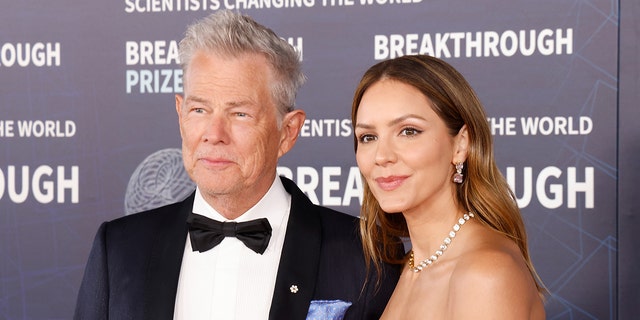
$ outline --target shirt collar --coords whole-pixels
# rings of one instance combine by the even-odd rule
[[[198,186],[196,190],[193,207],[193,212],[219,221],[232,221],[241,222],[266,217],[273,228],[281,224],[282,218],[289,212],[291,196],[285,189],[278,175],[277,174],[268,192],[251,208],[234,220],[229,220],[224,217],[205,201]]]

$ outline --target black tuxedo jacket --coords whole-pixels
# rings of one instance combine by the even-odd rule
[[[88,261],[80,289],[74,319],[172,319],[181,264],[188,231],[186,219],[193,207],[193,194],[185,201],[103,223],[98,230]],[[374,269],[367,276],[359,235],[357,218],[312,204],[309,200],[292,181],[282,178],[285,188],[292,196],[291,209],[272,302],[269,319],[305,319],[311,300],[340,300],[353,302],[344,319],[378,319],[384,309],[397,281],[400,271],[398,267],[386,266],[378,288]],[[292,293],[290,287],[295,284],[299,289],[297,293]]]

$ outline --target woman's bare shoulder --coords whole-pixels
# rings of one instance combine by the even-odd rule
[[[487,232],[479,232],[467,242],[468,246],[458,258],[450,279],[450,310],[456,315],[453,319],[461,318],[490,319],[544,319],[544,309],[533,278],[516,244],[504,236],[491,231]]]

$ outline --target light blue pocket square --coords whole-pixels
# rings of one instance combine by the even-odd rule
[[[312,300],[306,319],[309,320],[342,320],[347,310],[353,303],[340,300]]]

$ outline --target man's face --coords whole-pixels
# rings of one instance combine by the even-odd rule
[[[234,57],[222,56],[211,52],[197,51],[185,73],[184,82],[184,96],[176,95],[176,108],[178,112],[184,164],[188,173],[201,190],[205,200],[224,215],[227,209],[247,210],[267,192],[275,177],[278,158],[292,147],[281,142],[286,139],[286,125],[282,130],[278,128],[276,107],[271,94],[270,86],[275,80],[273,72],[269,66],[265,57],[258,54],[245,54]],[[244,208],[240,204],[247,204],[248,208]]]

